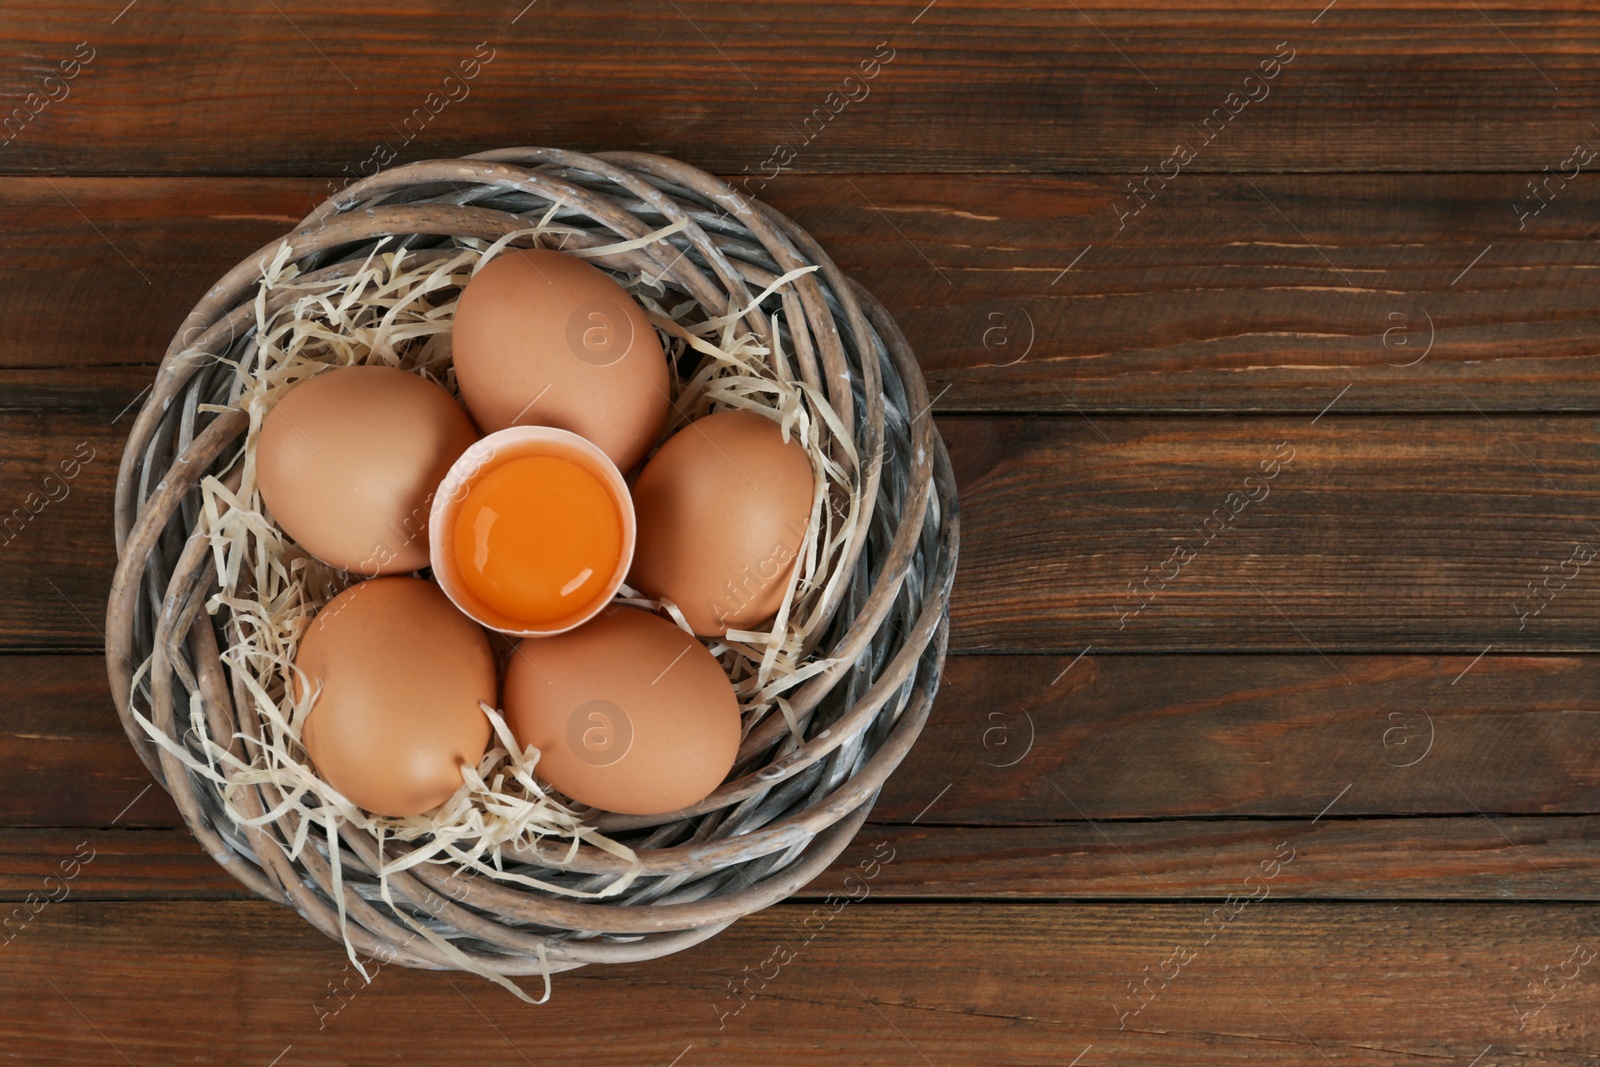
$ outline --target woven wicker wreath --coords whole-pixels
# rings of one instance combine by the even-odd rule
[[[628,963],[677,952],[806,886],[847,846],[928,718],[944,654],[958,531],[952,474],[916,361],[891,317],[792,221],[701,170],[662,156],[518,148],[385,170],[329,198],[291,234],[245,259],[206,293],[168,349],[121,458],[114,511],[119,560],[107,612],[107,661],[118,712],[138,754],[173,798],[198,841],[233,875],[260,896],[291,906],[351,952],[412,967],[465,969],[496,979],[548,974],[592,963]],[[252,420],[240,404],[238,376],[258,346],[261,317],[286,301],[266,281],[289,274],[303,287],[353,276],[385,255],[424,265],[463,251],[535,243],[539,226],[560,228],[564,248],[597,250],[591,260],[623,281],[644,279],[665,305],[696,308],[765,359],[763,373],[791,382],[822,406],[848,490],[832,506],[855,517],[813,581],[810,616],[817,626],[781,710],[749,724],[730,780],[682,817],[593,816],[586,827],[622,847],[608,850],[578,838],[540,849],[508,848],[466,880],[446,862],[399,863],[420,841],[388,839],[287,796],[273,782],[218,769],[254,766],[266,727],[238,662],[229,660],[230,605],[218,596],[217,487],[236,486]]]

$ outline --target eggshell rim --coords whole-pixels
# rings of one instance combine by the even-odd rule
[[[636,516],[628,486],[616,464],[593,442],[568,430],[543,426],[512,426],[481,437],[454,462],[434,493],[429,512],[429,559],[435,580],[453,604],[465,614],[489,629],[519,637],[542,637],[565,633],[587,622],[612,602],[631,567],[636,541]],[[576,461],[601,479],[610,491],[622,522],[622,546],[616,571],[591,604],[548,626],[531,626],[480,604],[460,582],[452,551],[454,519],[470,485],[488,470],[510,460],[535,455],[554,455]]]

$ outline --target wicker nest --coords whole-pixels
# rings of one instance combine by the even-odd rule
[[[293,908],[356,954],[416,967],[466,969],[500,980],[549,973],[589,964],[634,962],[679,951],[806,886],[847,846],[928,718],[944,654],[958,531],[952,474],[916,361],[890,315],[791,220],[700,170],[661,156],[522,148],[398,167],[357,183],[321,204],[296,231],[244,260],[207,292],[169,348],[121,458],[114,511],[119,560],[107,612],[107,661],[118,712],[135,748],[204,847],[250,890]],[[764,358],[762,373],[807,391],[835,436],[828,448],[847,488],[829,505],[854,517],[810,579],[809,630],[778,714],[749,720],[734,774],[704,802],[673,817],[586,816],[585,834],[606,834],[607,849],[580,833],[553,849],[506,848],[464,880],[448,862],[403,862],[409,846],[287,793],[274,779],[235,772],[260,765],[267,726],[256,698],[261,686],[227,652],[238,631],[233,602],[219,596],[217,486],[237,487],[252,420],[240,398],[239,374],[258,344],[263,312],[285,301],[268,283],[286,270],[302,283],[348,278],[380,254],[440,261],[454,252],[537,242],[538,226],[560,226],[564,240],[621,279],[645,280],[666,306],[693,307]]]

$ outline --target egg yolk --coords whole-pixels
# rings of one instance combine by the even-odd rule
[[[612,494],[596,475],[568,459],[550,456],[529,456],[510,460],[486,472],[472,484],[455,519],[454,554],[461,582],[482,604],[512,619],[534,624],[553,622],[590,605],[615,575],[622,551],[622,521]]]

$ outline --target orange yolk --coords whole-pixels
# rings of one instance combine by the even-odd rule
[[[534,624],[553,622],[591,605],[613,578],[622,553],[622,521],[612,494],[599,478],[571,460],[549,456],[528,456],[508,461],[484,473],[470,488],[454,521],[454,555],[462,584],[484,605],[512,619]]]

